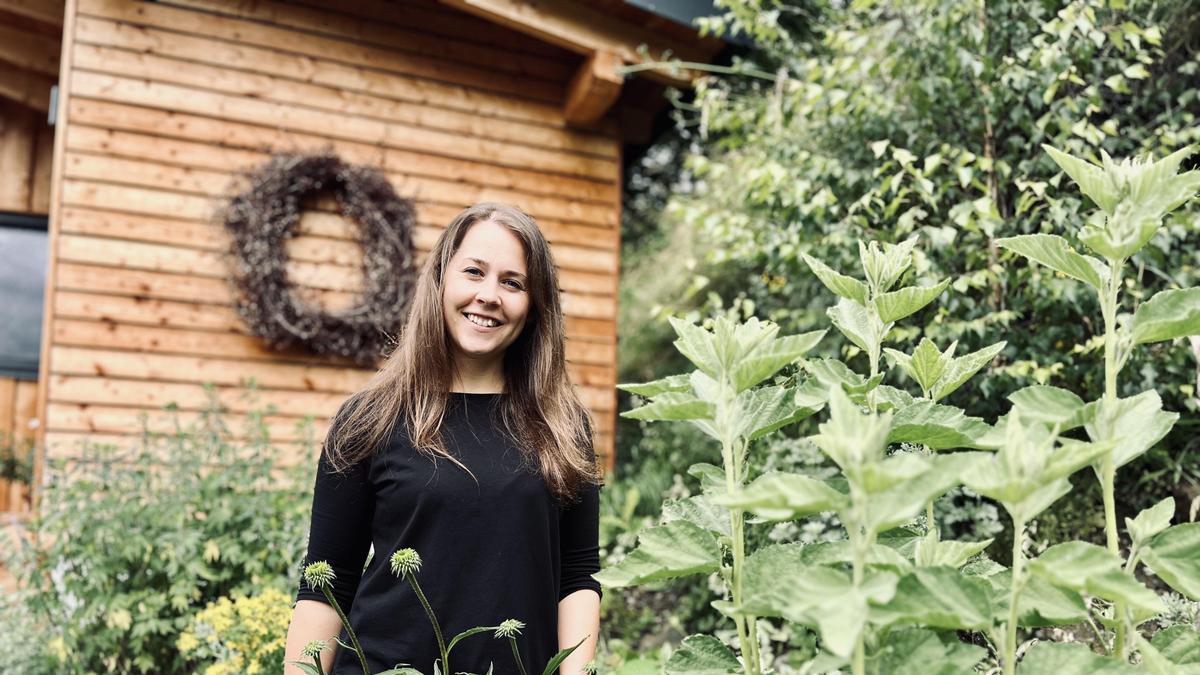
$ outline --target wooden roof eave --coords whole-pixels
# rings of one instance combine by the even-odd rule
[[[583,55],[584,61],[570,81],[564,106],[565,117],[571,125],[589,125],[604,116],[620,95],[623,78],[616,72],[621,66],[674,59],[696,62],[707,62],[713,54],[702,46],[674,39],[571,0],[439,0],[444,4]],[[653,68],[642,71],[645,77],[670,86],[689,88],[696,74],[691,70]]]

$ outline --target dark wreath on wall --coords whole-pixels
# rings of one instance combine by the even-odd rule
[[[272,349],[284,349],[300,343],[316,353],[350,357],[359,365],[373,365],[402,325],[408,309],[416,268],[411,236],[416,220],[412,201],[398,196],[385,176],[376,169],[346,164],[336,154],[278,154],[249,175],[250,187],[230,200],[219,216],[232,238],[230,257],[236,309],[253,334],[264,339]],[[363,286],[360,294],[348,309],[327,311],[297,298],[288,279],[285,241],[297,235],[305,198],[325,191],[336,196],[342,215],[357,225],[357,241],[362,251]]]

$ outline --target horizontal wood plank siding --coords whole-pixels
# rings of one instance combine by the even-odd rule
[[[610,468],[615,426],[616,288],[618,268],[621,141],[609,120],[583,130],[567,126],[561,112],[564,89],[580,57],[466,15],[456,15],[477,31],[452,32],[455,13],[420,3],[355,0],[335,4],[226,0],[77,0],[71,28],[62,164],[57,187],[59,218],[52,248],[55,263],[46,362],[45,439],[49,458],[77,460],[82,440],[136,443],[145,411],[150,432],[196,421],[215,399],[241,425],[243,413],[272,408],[263,421],[292,461],[310,461],[297,425],[308,418],[319,441],[335,408],[373,373],[344,359],[317,356],[299,348],[275,352],[251,335],[234,310],[225,257],[229,239],[216,217],[222,203],[244,184],[244,175],[276,152],[332,149],[348,161],[378,167],[417,207],[418,225],[412,236],[422,260],[448,221],[464,206],[482,200],[515,203],[536,217],[554,248],[567,323],[569,372],[597,421],[597,450]],[[289,274],[303,298],[328,307],[347,307],[362,282],[356,225],[343,219],[330,198],[313,199],[289,248]]]

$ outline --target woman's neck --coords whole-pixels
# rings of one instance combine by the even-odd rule
[[[471,393],[504,393],[504,380],[502,363],[497,363],[489,366],[468,360],[457,364],[457,371],[452,379],[450,390],[454,392]]]

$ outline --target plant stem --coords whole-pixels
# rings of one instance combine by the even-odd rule
[[[927,533],[932,531],[934,541],[940,540],[940,530],[935,522],[934,507],[935,498],[930,500],[926,505]],[[922,453],[931,458],[934,454],[933,450],[926,445],[921,445]]]
[[[312,657],[316,670],[319,675],[325,675],[319,654]]]
[[[1124,261],[1109,259],[1109,282],[1101,301],[1105,330],[1104,350],[1105,380],[1104,405],[1113,406],[1117,402],[1118,346],[1116,313],[1119,305],[1118,296],[1121,284],[1120,271]],[[1119,541],[1115,508],[1115,460],[1111,449],[1101,461],[1100,473],[1105,517],[1105,528],[1107,548],[1115,555],[1120,556]],[[1127,635],[1132,631],[1124,604],[1118,600],[1114,605],[1114,616],[1116,627],[1114,650],[1124,659],[1128,659]],[[1111,434],[1111,429],[1104,429],[1105,434]]]
[[[371,675],[363,651],[356,634],[353,630],[348,619],[333,596],[331,590],[328,586],[324,586],[320,589],[329,603],[335,610],[339,618],[346,630],[351,641],[353,648],[359,659],[364,675]]]
[[[756,626],[756,616],[740,614],[742,599],[742,577],[745,558],[744,511],[738,508],[730,508],[732,563],[730,591],[734,607],[738,610],[734,615],[746,675],[760,675],[760,664],[758,657]],[[741,462],[745,445],[729,433],[736,415],[736,389],[731,382],[725,382],[723,396],[715,418],[718,428],[722,430],[722,451],[728,492],[732,494],[740,487],[742,480]]]
[[[513,655],[521,674],[522,675],[526,675],[526,671],[519,653],[515,637],[510,636],[509,639]]]
[[[848,534],[851,540],[853,559],[853,586],[856,592],[856,596],[862,597],[857,591],[861,589],[865,576],[865,568],[866,550],[869,545],[867,538],[858,522],[847,523]],[[851,665],[853,675],[865,675],[865,625],[860,628],[856,638]],[[858,489],[851,485],[851,494],[854,514],[862,516],[865,512],[865,500]]]
[[[1022,548],[1025,522],[1014,520],[1014,537],[1012,553],[1013,562],[1010,592],[1010,606],[1004,648],[1004,675],[1015,675],[1017,623],[1019,616],[1019,595],[1024,582],[1022,575],[1024,571],[1024,557]]]
[[[448,665],[448,653],[440,627],[437,621],[431,606],[413,574],[409,573],[404,575],[410,583],[415,593],[423,607],[432,625],[438,645],[442,661],[442,672],[448,674],[452,672]]]

